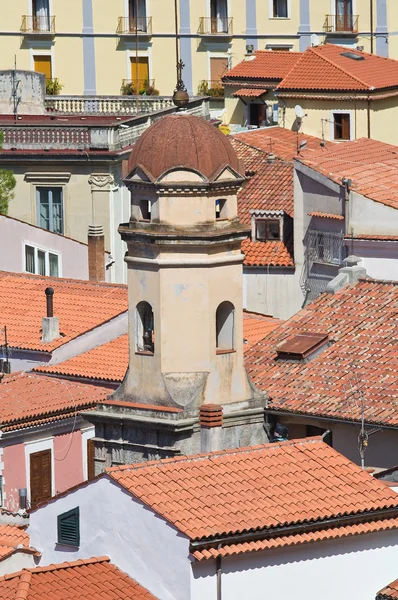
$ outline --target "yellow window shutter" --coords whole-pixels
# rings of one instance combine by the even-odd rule
[[[36,55],[38,56],[34,56],[34,71],[45,74],[47,80],[52,78],[51,56],[42,56]]]
[[[144,83],[149,81],[149,65],[147,57],[138,57],[138,61],[132,57],[131,60],[131,77],[133,85],[138,77],[139,85],[141,88]]]

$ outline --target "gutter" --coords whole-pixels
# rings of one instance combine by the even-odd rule
[[[235,534],[197,540],[192,541],[190,545],[191,551],[202,550],[218,546],[218,550],[224,545],[242,544],[242,543],[279,537],[292,535],[303,534],[320,530],[357,524],[365,522],[383,520],[398,517],[398,498],[397,505],[391,508],[372,510],[359,514],[344,515],[327,519],[293,525],[274,527],[268,529],[264,528],[258,530]]]

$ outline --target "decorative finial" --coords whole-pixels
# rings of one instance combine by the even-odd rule
[[[184,108],[188,104],[189,100],[189,96],[183,81],[182,76],[182,72],[185,65],[182,60],[179,60],[177,64],[177,84],[173,96],[173,101],[176,106],[180,109]]]

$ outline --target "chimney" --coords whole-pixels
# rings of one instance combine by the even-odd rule
[[[222,435],[223,413],[223,409],[221,405],[211,404],[201,405],[200,410],[199,418],[201,441],[201,452],[212,452],[222,449]]]
[[[105,281],[104,239],[104,233],[102,225],[89,225],[88,232],[88,256],[89,278],[90,281]]]
[[[341,290],[347,285],[355,285],[361,278],[365,278],[367,274],[365,268],[359,266],[358,264],[361,260],[361,258],[354,255],[349,255],[344,261],[346,266],[339,269],[338,275],[328,283],[326,290],[327,293],[334,294]]]
[[[53,301],[54,291],[52,287],[48,287],[45,291],[46,299],[46,306],[47,316],[42,318],[42,342],[48,343],[60,337],[59,328],[59,322],[58,317],[53,317]]]

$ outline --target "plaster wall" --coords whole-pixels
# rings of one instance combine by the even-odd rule
[[[27,569],[36,567],[35,557],[31,554],[23,552],[17,552],[8,558],[0,561],[0,576],[8,574],[17,572],[23,569]]]
[[[56,493],[60,493],[78,484],[84,480],[83,473],[82,438],[82,434],[80,430],[77,430],[61,435],[54,436],[55,487]]]
[[[3,447],[2,461],[4,466],[3,469],[3,483],[4,505],[8,510],[15,511],[19,510],[19,489],[26,488],[26,475],[25,452],[24,444],[21,443]]]
[[[86,244],[48,231],[21,221],[1,215],[0,220],[0,241],[1,269],[5,271],[18,272],[25,272],[25,266],[24,243],[59,255],[60,277],[88,280],[88,249]],[[104,261],[108,262],[107,254],[104,254]]]
[[[303,297],[300,291],[296,288],[295,274],[294,270],[289,270],[277,269],[268,270],[265,268],[253,268],[245,267],[243,273],[243,304],[246,309],[250,311],[266,314],[281,319],[288,319],[301,308]]]
[[[28,371],[42,364],[49,362],[51,355],[46,353],[32,352],[16,349],[11,348],[11,355],[10,360],[11,372],[14,372],[22,370],[24,371]],[[5,358],[4,349],[0,353],[0,358]]]
[[[351,600],[355,598],[366,600],[374,600],[377,592],[396,577],[396,562],[398,538],[398,531],[364,535],[332,541],[314,543],[275,551],[252,553],[222,559],[222,596],[229,600],[237,600],[243,597],[247,600],[263,600],[265,591],[268,598],[293,598],[297,600],[318,600],[320,593],[325,600]],[[193,575],[191,600],[216,600],[217,594],[214,560],[211,565],[198,563],[192,565]]]
[[[31,514],[28,530],[32,546],[43,552],[40,566],[94,556],[106,555],[121,569],[162,600],[186,600],[191,597],[190,580],[189,540],[147,507],[124,491],[109,479],[104,477],[49,503]],[[80,548],[75,548],[57,545],[57,516],[78,506],[80,510]]]
[[[380,235],[389,235],[396,236],[398,229],[398,210],[367,198],[353,191],[350,194],[350,212],[348,233],[354,235],[367,235],[371,234]]]

